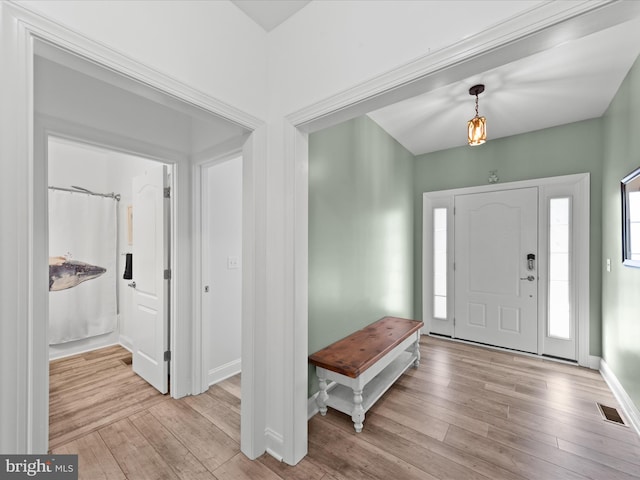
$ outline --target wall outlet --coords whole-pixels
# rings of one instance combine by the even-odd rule
[[[227,268],[230,269],[237,269],[241,266],[240,265],[239,257],[235,256],[228,256],[227,261]]]

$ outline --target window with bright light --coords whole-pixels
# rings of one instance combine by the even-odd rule
[[[549,336],[565,339],[571,338],[570,280],[570,265],[571,261],[570,242],[571,231],[570,226],[570,198],[554,198],[549,200],[549,289],[548,296],[549,300],[548,329]]]
[[[633,191],[628,193],[628,207],[629,229],[629,241],[628,245],[629,253],[629,257],[631,260],[640,261],[640,191]]]
[[[433,213],[433,255],[434,259],[433,266],[433,283],[434,287],[433,296],[433,314],[434,318],[447,319],[447,208],[434,208]]]

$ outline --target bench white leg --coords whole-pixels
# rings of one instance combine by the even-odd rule
[[[354,407],[352,413],[352,420],[354,424],[355,432],[360,433],[363,428],[363,422],[365,417],[365,413],[364,409],[362,405],[363,399],[362,394],[362,390],[357,390],[353,389],[354,397],[353,396]]]
[[[325,378],[319,377],[319,386],[320,390],[316,399],[316,402],[319,408],[319,411],[322,416],[325,416],[327,412],[327,405],[326,403],[328,399],[327,388],[327,382]]]
[[[418,367],[420,363],[421,354],[420,353],[420,345],[419,343],[420,335],[418,332],[418,336],[414,345],[414,354],[416,358],[413,364],[414,368]]]

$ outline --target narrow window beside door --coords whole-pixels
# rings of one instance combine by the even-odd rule
[[[447,208],[433,208],[433,242],[434,248],[433,253],[434,257],[433,268],[434,279],[433,308],[433,314],[434,318],[447,319]]]
[[[629,227],[629,235],[630,239],[628,249],[629,247],[629,258],[636,261],[640,260],[640,191],[633,191],[628,193]]]
[[[549,200],[549,296],[548,334],[553,337],[565,339],[571,338],[570,281],[570,197],[554,198]]]

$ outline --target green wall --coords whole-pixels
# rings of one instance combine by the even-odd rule
[[[501,139],[491,139],[480,147],[461,147],[414,157],[366,116],[309,135],[309,351],[313,352],[385,315],[420,318],[422,310],[421,260],[422,238],[422,192],[486,184],[490,170],[497,170],[501,182],[506,182],[586,172],[591,173],[591,203],[590,354],[603,357],[636,405],[640,406],[640,317],[637,297],[640,290],[640,269],[624,267],[621,262],[621,230],[620,179],[640,165],[640,137],[633,129],[640,114],[640,65],[637,61],[620,88],[605,115],[599,118]],[[317,390],[315,374],[310,369],[309,392]],[[611,258],[611,273],[604,270],[605,258]]]
[[[413,317],[413,194],[411,187],[414,156],[366,116],[309,135],[309,352],[312,353],[386,315]],[[311,369],[309,379],[310,394],[317,390],[317,378]]]
[[[590,353],[597,356],[601,355],[601,238],[602,216],[601,212],[602,192],[602,119],[594,119],[500,139],[489,139],[485,144],[475,147],[464,146],[423,155],[416,157],[413,186],[414,192],[414,255],[416,267],[414,281],[414,315],[420,319],[422,312],[422,199],[422,192],[443,190],[487,184],[490,170],[497,170],[500,183],[586,172],[591,173],[591,215],[590,258],[591,264],[590,287]]]
[[[622,266],[620,179],[640,166],[640,135],[638,135],[636,120],[640,114],[640,61],[636,61],[617,93],[604,117],[603,231],[602,229],[603,258],[611,258],[611,272],[602,269],[603,283],[602,301],[603,305],[603,357],[637,407],[640,408],[640,303],[638,299],[640,292],[640,269]]]

